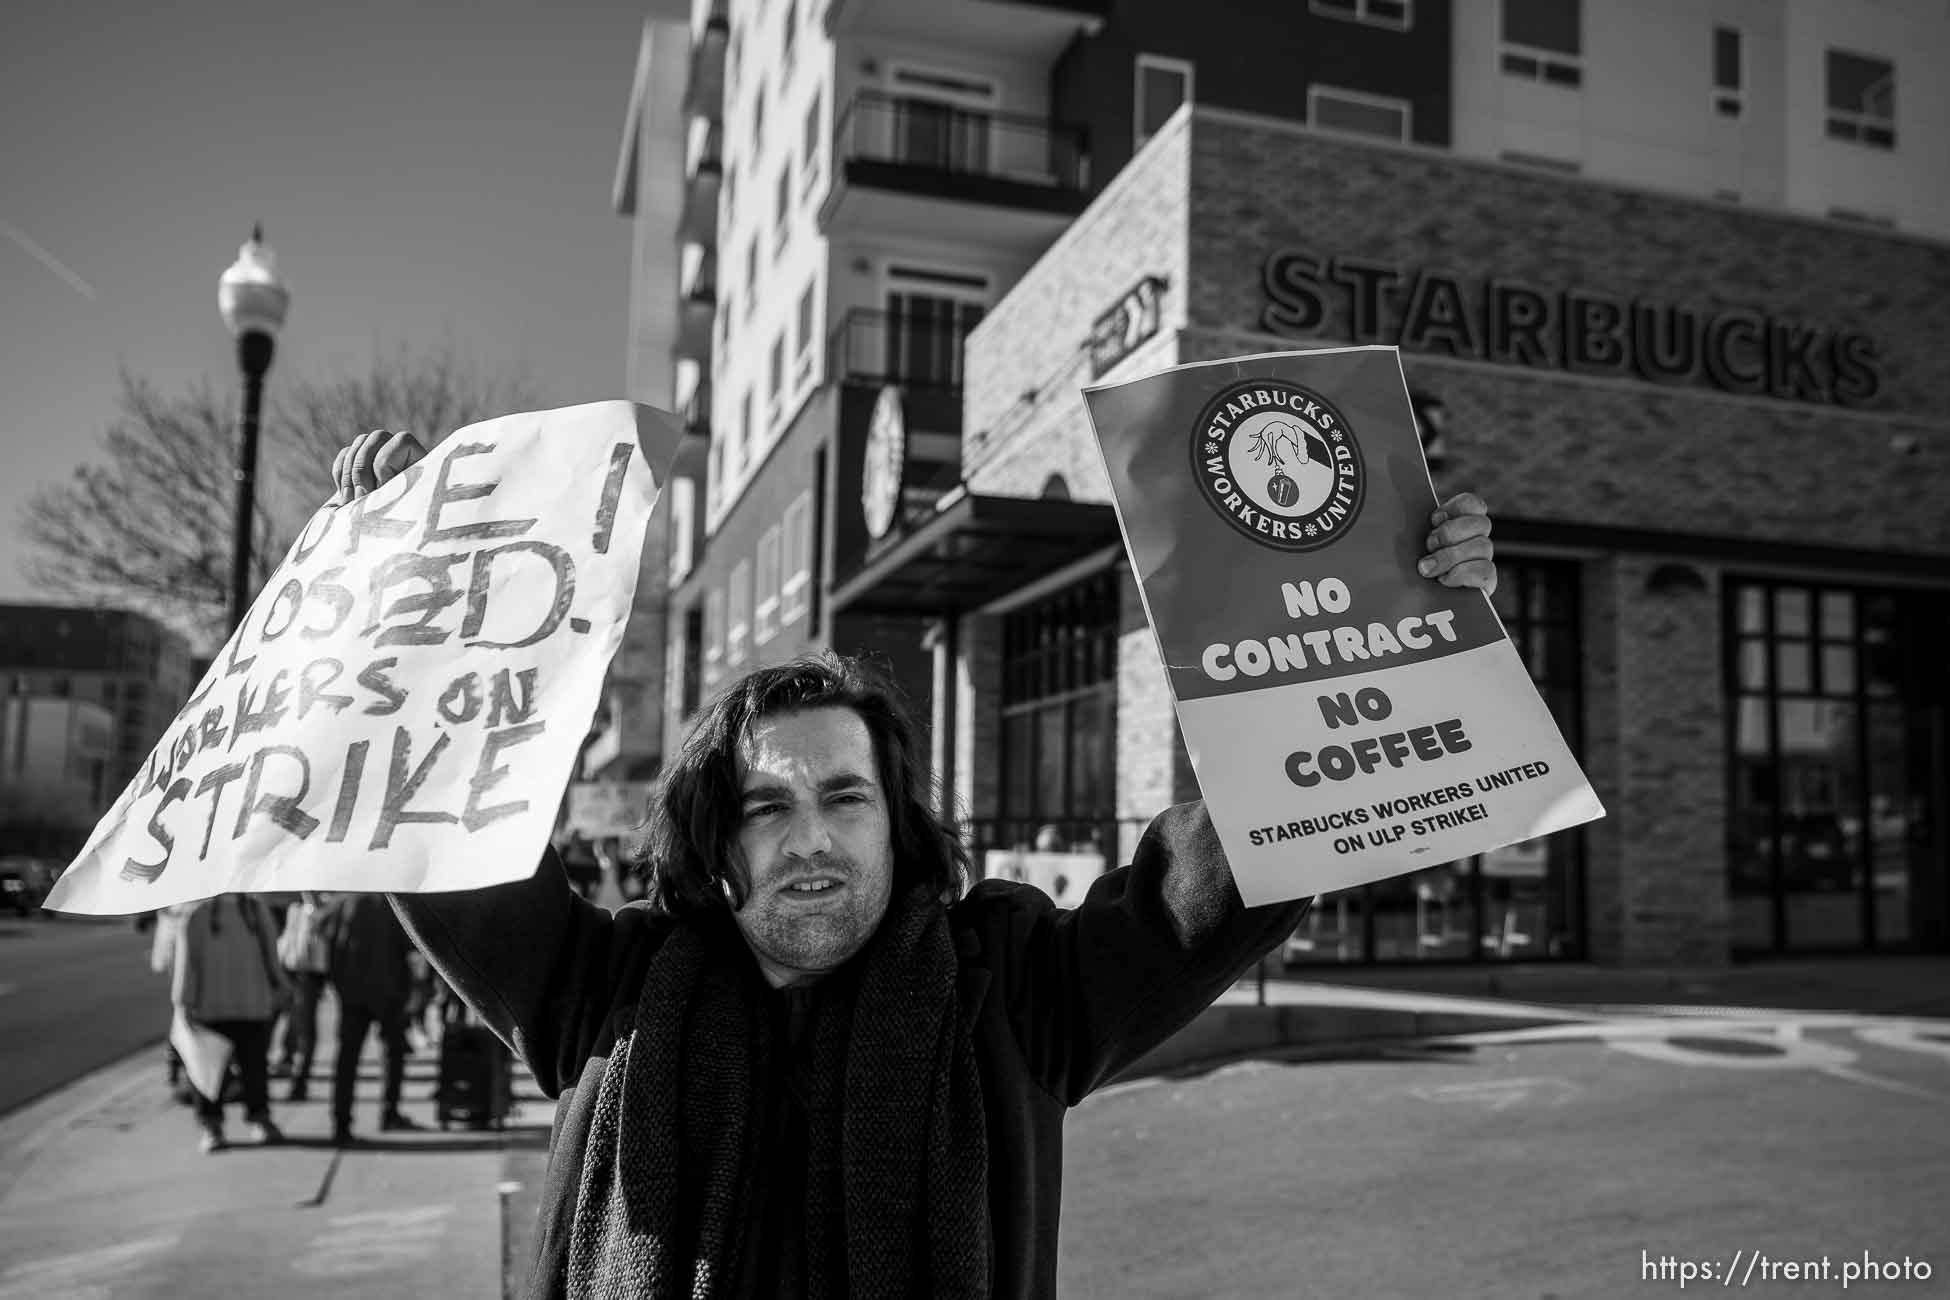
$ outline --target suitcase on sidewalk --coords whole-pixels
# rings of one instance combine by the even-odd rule
[[[473,1020],[449,1022],[444,1026],[440,1043],[435,1099],[437,1124],[443,1131],[457,1121],[475,1129],[503,1128],[512,1103],[512,1061],[507,1048],[489,1028]]]

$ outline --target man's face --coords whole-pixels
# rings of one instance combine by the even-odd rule
[[[862,948],[878,926],[890,901],[893,871],[888,799],[881,785],[870,731],[851,708],[823,707],[768,717],[754,724],[738,752],[742,799],[736,849],[751,886],[747,902],[733,917],[773,987],[807,982],[841,965]]]

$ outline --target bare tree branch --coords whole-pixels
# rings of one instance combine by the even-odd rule
[[[118,416],[106,433],[103,459],[80,467],[68,481],[39,489],[22,509],[22,530],[30,548],[29,575],[46,593],[80,603],[112,605],[148,614],[184,634],[199,654],[212,654],[222,645],[228,599],[237,429],[236,399],[205,381],[176,396],[123,371]],[[380,428],[413,432],[430,446],[465,424],[541,405],[525,375],[483,375],[445,350],[422,355],[399,352],[376,357],[367,372],[274,387],[260,426],[259,483],[253,523],[252,588],[258,588],[279,563],[305,519],[331,494],[329,467],[338,449],[358,434]]]

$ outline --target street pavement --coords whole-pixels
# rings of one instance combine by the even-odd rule
[[[168,982],[149,971],[150,936],[135,932],[129,920],[41,916],[19,919],[0,920],[0,1090],[0,1115],[99,1067],[121,1059],[141,1045],[160,1042],[168,1027]]]
[[[1680,1291],[1680,1265],[1694,1266],[1689,1289],[1740,1286],[1777,1294],[1840,1295],[1846,1266],[1910,1262],[1908,1281],[1849,1286],[1847,1293],[1950,1296],[1950,1021],[1799,1014],[1611,1019],[1287,1059],[1274,1052],[1195,1075],[1147,1079],[1101,1091],[1073,1111],[1068,1124],[1060,1290],[1065,1297],[1301,1296],[1606,1297]],[[1778,1262],[1828,1260],[1828,1279],[1787,1281]]]

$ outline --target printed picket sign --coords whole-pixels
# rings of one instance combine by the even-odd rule
[[[468,889],[527,877],[541,856],[632,607],[646,525],[679,443],[680,425],[668,414],[631,402],[611,401],[501,417],[456,430],[421,461],[357,502],[318,509],[144,765],[49,894],[49,909],[82,914],[124,914],[236,892],[315,890],[429,892]]]
[[[1417,573],[1437,503],[1395,347],[1357,347],[1257,355],[1177,367],[1135,380],[1084,389],[1130,561],[1160,651],[1189,757],[1245,903],[1255,905],[1323,893],[1508,846],[1605,815],[1483,592],[1445,587]]]

